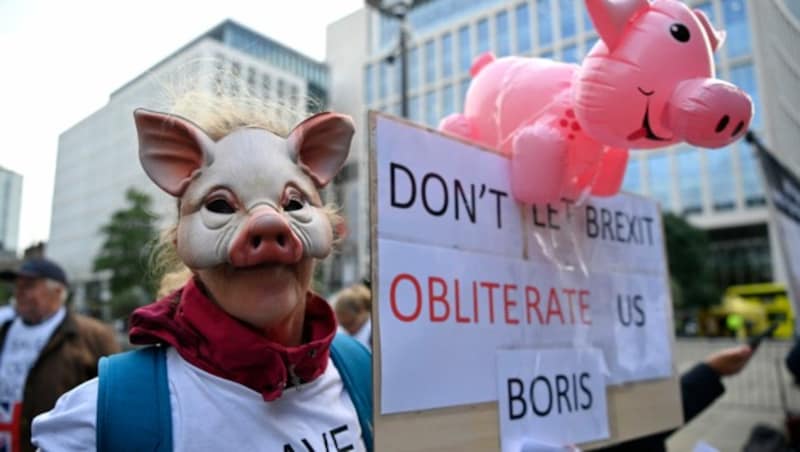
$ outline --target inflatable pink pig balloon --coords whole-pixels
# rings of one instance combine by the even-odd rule
[[[601,39],[588,54],[581,66],[534,58],[508,57],[495,60],[491,53],[478,56],[471,70],[473,79],[465,100],[464,113],[451,115],[442,120],[439,129],[497,149],[511,156],[511,184],[514,197],[523,203],[553,202],[564,196],[573,200],[586,193],[607,197],[618,192],[623,180],[629,148],[644,149],[662,147],[682,141],[698,146],[712,148],[722,147],[741,137],[746,131],[752,116],[752,105],[748,96],[735,86],[714,78],[712,52],[720,47],[724,39],[724,32],[715,31],[702,11],[693,11],[677,0],[586,0],[586,5]]]

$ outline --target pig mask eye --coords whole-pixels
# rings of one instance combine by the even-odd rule
[[[233,194],[224,189],[216,189],[205,198],[204,207],[207,211],[217,214],[228,215],[235,213],[237,210],[237,203],[232,199],[236,199]]]
[[[285,192],[283,197],[282,206],[283,211],[289,212],[296,211],[303,209],[307,205],[307,200],[305,196],[297,189],[293,187],[288,187]]]
[[[690,33],[687,27],[681,23],[673,23],[670,28],[670,32],[673,38],[678,41],[682,43],[688,42],[690,38]]]

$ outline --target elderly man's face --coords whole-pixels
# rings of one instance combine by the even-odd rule
[[[62,301],[62,291],[66,289],[55,284],[48,284],[46,279],[42,278],[33,278],[21,276],[16,279],[14,296],[16,300],[16,312],[26,323],[33,324],[39,323],[56,312],[61,307]]]

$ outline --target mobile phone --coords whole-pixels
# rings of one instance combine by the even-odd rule
[[[754,352],[759,346],[763,339],[772,337],[772,336],[780,324],[776,322],[770,325],[767,329],[763,331],[759,334],[753,337],[748,340],[748,344]]]

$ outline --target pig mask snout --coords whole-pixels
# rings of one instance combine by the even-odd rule
[[[303,246],[286,221],[272,208],[263,208],[254,210],[231,244],[229,254],[229,260],[234,267],[247,267],[270,263],[291,264],[299,262],[303,255]]]

